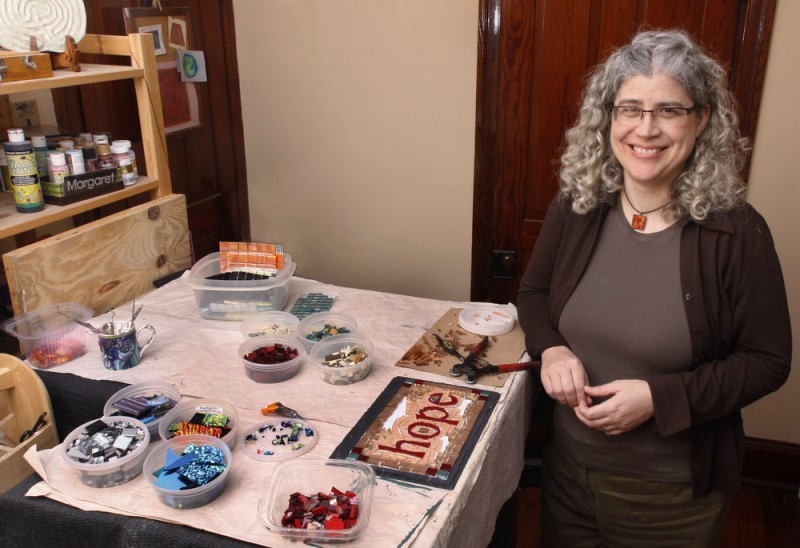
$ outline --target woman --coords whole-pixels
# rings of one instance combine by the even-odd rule
[[[780,387],[789,375],[791,335],[784,283],[771,235],[763,218],[744,201],[743,166],[747,143],[739,134],[724,70],[681,32],[642,32],[593,71],[585,91],[577,123],[566,135],[567,145],[561,159],[561,191],[550,207],[520,289],[518,308],[529,354],[542,360],[541,384],[556,404],[553,413],[553,434],[545,447],[542,509],[543,541],[553,546],[644,545],[715,546],[725,520],[730,495],[739,487],[744,436],[740,409]]]

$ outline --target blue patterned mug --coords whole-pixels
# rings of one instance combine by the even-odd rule
[[[99,344],[104,367],[110,370],[123,370],[133,368],[141,362],[143,353],[153,341],[156,335],[155,329],[149,324],[137,329],[131,321],[113,321],[103,325],[101,329],[102,333],[98,335]],[[146,331],[150,332],[149,338],[142,344],[139,340],[139,334]]]

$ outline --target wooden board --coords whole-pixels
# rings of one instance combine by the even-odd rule
[[[0,354],[0,428],[9,439],[16,441],[23,433],[34,425],[42,412],[47,412],[45,418],[46,424],[27,440],[13,448],[0,445],[0,494],[13,487],[21,480],[33,473],[33,469],[24,459],[24,453],[34,444],[40,450],[54,447],[58,443],[52,408],[46,388],[36,373],[26,364],[17,358],[7,354]]]
[[[481,340],[482,336],[467,331],[459,326],[458,318],[462,308],[452,308],[431,326],[395,365],[401,367],[426,371],[451,378],[450,372],[453,366],[461,362],[457,358],[446,353],[438,344],[432,334],[437,334],[444,339],[454,344],[462,355],[466,355],[471,347]],[[495,365],[518,362],[525,351],[524,334],[519,322],[515,322],[514,328],[507,334],[489,337],[489,345],[481,357]],[[515,373],[503,373],[480,376],[476,383],[496,387],[502,387],[508,377]],[[465,380],[466,376],[461,376],[459,380]]]
[[[15,315],[64,302],[73,302],[89,306],[99,315],[153,289],[153,281],[191,266],[191,256],[185,197],[179,193],[154,200],[24,247],[5,253],[3,260]]]

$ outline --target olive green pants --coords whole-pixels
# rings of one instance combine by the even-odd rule
[[[640,547],[647,546],[670,547],[715,547],[724,525],[731,498],[717,491],[699,499],[692,499],[692,486],[688,483],[669,483],[648,481],[616,475],[583,467],[551,442],[545,447],[543,468],[542,517],[542,545],[546,547],[571,548],[576,547]]]

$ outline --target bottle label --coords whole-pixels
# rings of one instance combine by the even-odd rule
[[[7,157],[10,180],[14,194],[15,201],[18,211],[40,210],[43,206],[43,201],[42,190],[38,178],[38,172],[33,153],[7,153]]]
[[[44,193],[49,196],[58,197],[65,197],[65,177],[69,175],[69,171],[67,166],[59,166],[53,168],[50,173],[49,181],[43,183],[44,189]]]
[[[35,157],[37,170],[40,178],[41,179],[48,176],[47,155],[43,152],[35,152],[34,155]]]
[[[136,176],[133,170],[132,164],[126,163],[127,164],[120,165],[117,169],[117,174],[118,180],[122,180],[123,184],[127,186],[133,185],[136,181]]]
[[[35,162],[35,158],[33,154],[12,154],[7,154],[7,158],[9,166],[9,171],[12,178],[19,177],[34,177],[38,173],[37,166]]]

